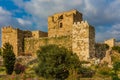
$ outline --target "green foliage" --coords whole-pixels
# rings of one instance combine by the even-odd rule
[[[113,51],[112,55],[111,53],[111,59],[113,63],[119,61],[120,61],[120,54],[116,52]]]
[[[109,76],[110,74],[111,69],[109,67],[105,66],[99,68],[99,73],[106,76]]]
[[[10,43],[5,43],[3,46],[3,62],[6,69],[6,73],[8,74],[12,74],[13,70],[14,70],[14,66],[15,62],[16,59],[14,54],[12,45],[8,44]]]
[[[116,75],[118,70],[119,72],[120,68],[120,61],[116,61],[118,62],[114,62],[113,65],[113,69],[115,72]]]
[[[115,46],[111,48],[113,49],[111,50],[114,50],[120,53],[120,47],[119,46]]]
[[[40,47],[41,48],[37,51],[37,55],[39,60],[38,62],[39,62],[37,69],[36,67],[36,71],[37,75],[41,76],[47,79],[57,79],[62,80],[66,79],[69,75],[69,70],[76,69],[81,66],[80,63],[79,58],[74,54],[70,51],[67,50],[67,49],[63,47],[59,47],[55,45],[48,45],[44,46]]]

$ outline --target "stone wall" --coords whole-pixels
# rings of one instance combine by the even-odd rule
[[[27,35],[28,33],[27,32],[25,33],[21,30],[18,29],[17,32],[17,43],[16,41],[17,47],[17,54],[18,56],[22,53],[24,52],[24,42],[23,44],[24,40],[24,36],[27,37],[31,36],[29,35],[31,34]]]
[[[39,46],[42,46],[50,44],[55,44],[61,46],[63,46],[70,50],[71,50],[78,55],[80,60],[88,60],[88,58],[93,58],[95,55],[95,32],[94,27],[93,27],[86,22],[82,21],[82,14],[76,10],[71,10],[69,11],[55,14],[52,16],[48,17],[48,35],[46,32],[38,31],[24,31],[17,29],[15,29],[11,27],[5,28],[2,29],[2,44],[6,42],[9,42],[13,45],[14,51],[16,55],[27,54],[35,55],[36,51],[38,50]],[[73,24],[74,22],[74,26]]]
[[[66,36],[62,37],[56,37],[58,38],[54,37],[50,38],[46,37],[42,38],[25,38],[24,41],[24,48],[25,54],[31,54],[35,56],[36,56],[36,51],[40,48],[38,47],[43,46],[51,44],[55,44],[61,46],[63,46],[70,50],[72,49],[72,44],[71,46],[72,42],[70,36]]]
[[[113,38],[111,39],[109,39],[104,42],[106,44],[110,47],[116,46],[115,45],[115,39]]]
[[[93,56],[95,53],[95,46],[94,48],[95,44],[95,39],[94,41],[95,37],[95,33],[94,28],[89,25],[86,21],[84,22],[83,20],[80,24],[80,22],[74,23],[73,27],[72,36],[72,51],[78,55],[81,61],[82,60],[89,60],[87,59],[91,57],[92,54]]]
[[[12,26],[7,26],[9,27],[3,27],[2,30],[2,47],[4,43],[8,42],[13,46],[13,50],[16,56],[20,55],[24,53],[24,38],[31,38],[29,39],[33,38],[46,37],[47,37],[47,33],[46,32],[38,31],[33,32],[29,31],[24,31],[17,28],[13,28]],[[32,35],[35,34],[35,36]]]
[[[70,10],[70,11],[59,13],[53,15],[48,17],[48,37],[57,37],[71,35],[72,31],[73,23],[75,22],[82,21],[82,14],[80,13],[76,10]]]
[[[39,31],[32,31],[32,37],[34,38],[47,37],[48,37],[48,33],[47,32]]]
[[[32,37],[32,32],[27,30],[23,31],[24,30],[21,30],[23,35],[25,35],[23,36],[27,38]]]

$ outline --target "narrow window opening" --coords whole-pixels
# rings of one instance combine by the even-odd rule
[[[61,24],[60,22],[60,28],[64,27],[63,26],[62,22]]]

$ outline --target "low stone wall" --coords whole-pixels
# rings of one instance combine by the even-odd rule
[[[28,65],[33,62],[33,63],[37,62],[37,57],[29,56],[19,56],[17,57],[16,58],[16,62],[20,63],[24,65]]]
[[[50,38],[46,37],[42,38],[35,38],[37,39],[33,38],[25,38],[24,43],[24,50],[25,54],[32,54],[34,57],[36,55],[36,51],[40,48],[38,47],[51,44],[57,44],[55,45],[63,46],[70,50],[72,49],[72,41],[70,37],[71,36],[64,36],[62,37],[54,37]]]

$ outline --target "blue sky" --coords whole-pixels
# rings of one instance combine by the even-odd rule
[[[83,18],[88,21],[88,23],[94,26],[96,30],[96,40],[97,42],[106,40],[107,39],[115,37],[114,38],[118,39],[116,40],[120,40],[120,0],[0,0],[0,27],[11,25],[14,27],[17,27],[24,30],[40,30],[47,31],[47,17],[57,12],[60,12],[73,9],[76,9],[82,13],[83,13]]]

